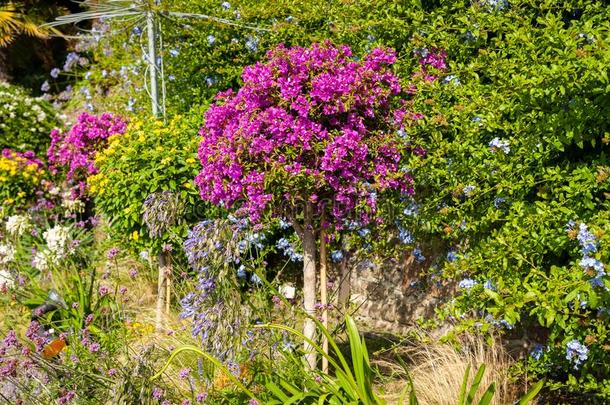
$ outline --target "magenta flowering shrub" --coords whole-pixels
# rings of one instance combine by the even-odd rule
[[[356,60],[347,46],[336,47],[328,42],[307,48],[279,46],[268,52],[266,60],[245,68],[242,75],[244,84],[236,93],[231,90],[217,94],[217,103],[207,111],[200,133],[203,138],[199,150],[202,169],[195,181],[204,200],[227,207],[233,207],[256,223],[270,206],[276,207],[272,214],[285,215],[282,202],[291,207],[310,202],[318,215],[326,208],[331,223],[339,230],[349,215],[356,214],[356,219],[366,224],[375,218],[377,193],[388,189],[412,194],[411,176],[398,168],[402,154],[408,150],[397,135],[407,120],[413,119],[413,113],[408,111],[406,102],[400,98],[401,88],[398,77],[389,69],[397,58],[392,50],[379,48],[373,50],[361,60]]]
[[[52,170],[56,172],[61,167],[67,168],[66,177],[73,181],[82,179],[97,172],[94,162],[96,153],[105,146],[108,138],[113,135],[126,133],[126,122],[122,117],[108,113],[104,113],[98,116],[84,112],[78,117],[78,121],[67,133],[63,134],[56,129],[51,132],[51,144],[47,153],[48,159]]]

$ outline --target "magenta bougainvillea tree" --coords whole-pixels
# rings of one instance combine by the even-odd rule
[[[96,153],[106,146],[107,140],[111,135],[124,134],[127,126],[125,121],[122,117],[108,113],[104,113],[98,116],[84,112],[79,115],[77,122],[68,132],[62,133],[55,128],[51,133],[51,144],[47,152],[48,160],[52,171],[56,172],[61,168],[66,169],[66,175],[68,180],[74,183],[80,183],[81,189],[87,176],[98,173],[94,163]]]
[[[404,151],[396,134],[410,114],[398,98],[401,88],[398,79],[389,68],[397,60],[392,50],[376,49],[359,61],[354,60],[348,46],[335,47],[326,42],[307,49],[298,47],[288,48],[280,46],[268,52],[266,61],[245,68],[242,76],[244,83],[237,93],[230,90],[218,95],[216,104],[209,109],[200,133],[203,138],[199,151],[202,169],[196,180],[202,198],[213,203],[236,208],[257,223],[265,212],[283,215],[278,209],[289,203],[311,203],[315,214],[328,208],[330,225],[340,228],[346,218],[356,212],[359,220],[365,223],[374,220],[376,193],[391,189],[412,193],[410,175],[399,170],[399,162]]]
[[[51,144],[47,153],[50,164],[57,168],[61,166],[68,168],[67,175],[70,179],[81,170],[87,175],[95,174],[97,171],[94,165],[95,153],[104,146],[106,141],[111,135],[124,133],[126,129],[126,123],[120,116],[116,116],[110,113],[104,113],[99,116],[93,115],[84,112],[79,115],[77,123],[65,134],[56,129],[51,132]]]
[[[316,265],[316,230],[321,226],[341,231],[347,221],[357,220],[361,225],[376,220],[378,193],[390,190],[412,194],[412,180],[408,173],[400,170],[401,159],[409,150],[399,136],[400,130],[411,120],[416,119],[401,96],[401,86],[391,67],[396,60],[394,50],[377,48],[359,60],[353,57],[350,48],[325,42],[308,48],[279,46],[267,53],[266,60],[245,68],[242,75],[243,85],[236,93],[231,90],[218,94],[216,101],[206,112],[199,152],[202,168],[195,181],[204,200],[236,210],[238,214],[247,215],[253,223],[259,223],[264,215],[289,218],[303,244],[304,258],[304,300],[306,311],[312,313],[315,303]],[[305,325],[305,336],[313,336],[314,322]],[[315,364],[315,357],[307,359]]]

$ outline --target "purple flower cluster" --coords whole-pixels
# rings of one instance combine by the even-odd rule
[[[126,123],[121,117],[106,113],[99,116],[89,114],[85,112],[78,117],[78,121],[67,133],[63,134],[56,129],[51,132],[51,144],[47,152],[48,159],[54,171],[59,167],[68,167],[67,176],[72,181],[82,175],[86,176],[97,173],[94,163],[96,152],[106,145],[106,140],[112,135],[126,133]]]
[[[392,50],[375,49],[360,61],[353,60],[349,46],[336,47],[327,42],[307,48],[279,46],[267,53],[267,60],[245,68],[242,75],[244,85],[236,94],[230,90],[218,94],[217,103],[208,110],[200,133],[203,138],[198,152],[203,168],[195,180],[203,200],[230,208],[240,201],[239,214],[248,214],[253,223],[257,223],[272,200],[283,198],[295,205],[310,200],[319,212],[331,201],[330,214],[335,220],[338,230],[347,214],[357,213],[363,223],[371,222],[376,212],[375,193],[390,189],[412,194],[412,178],[399,170],[402,149],[396,133],[405,120],[413,119],[398,96],[401,90],[398,79],[389,69],[397,58]]]

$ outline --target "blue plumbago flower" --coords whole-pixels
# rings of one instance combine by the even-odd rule
[[[458,285],[460,289],[469,289],[473,287],[478,283],[476,280],[468,278],[464,278],[466,279],[461,280]]]
[[[462,35],[462,40],[467,43],[474,42],[476,39],[472,31],[468,30],[465,34]]]
[[[501,197],[498,197],[494,199],[494,207],[498,209],[502,207],[506,202],[506,199]]]
[[[229,10],[231,8],[231,4],[230,3],[225,1],[226,2],[221,3],[221,8],[224,10]]]
[[[104,68],[104,71],[103,69],[101,73],[102,77],[102,78],[106,78],[108,75],[107,69],[106,71]]]
[[[582,222],[579,226],[579,231],[577,237],[577,239],[580,244],[582,248],[582,253],[586,255],[597,251],[597,239],[588,229],[587,225]]]
[[[588,35],[584,33],[580,33],[576,36],[580,39],[584,39],[587,44],[591,44],[595,42],[595,39],[593,35]]]
[[[413,50],[414,55],[419,57],[424,58],[428,55],[429,52],[427,48],[417,48]]]
[[[45,80],[45,81],[41,86],[41,88],[40,88],[42,92],[48,92],[50,90],[50,86],[49,82]]]
[[[375,42],[375,38],[372,34],[368,34],[367,36],[367,40],[370,44],[371,43]]]
[[[137,26],[133,28],[132,31],[133,34],[138,36],[142,34],[143,31],[142,30],[140,27]]]
[[[334,250],[336,251],[332,251],[330,255],[331,261],[334,263],[338,263],[342,261],[344,257],[344,255],[342,251],[340,250]]]
[[[399,232],[399,240],[404,244],[411,244],[414,242],[414,238],[409,230],[408,230],[399,223],[397,223],[397,227]]]
[[[89,111],[93,112],[95,109],[95,108],[92,103],[88,102],[90,103],[86,103],[86,109]]]
[[[489,289],[490,290],[495,291],[495,287],[491,281],[492,280],[487,279],[484,283],[483,286],[485,289]]]
[[[530,351],[530,356],[536,360],[540,360],[540,359],[543,355],[544,354],[545,346],[540,344],[535,344],[531,352]]]
[[[168,80],[171,81],[175,81],[176,77],[174,75],[170,74],[168,77]]]
[[[492,152],[501,151],[506,154],[510,153],[510,145],[508,141],[500,139],[499,137],[496,137],[489,142],[489,147]]]
[[[416,248],[414,250],[413,248],[412,254],[417,262],[419,263],[423,263],[426,259],[421,250],[422,249]]]
[[[291,261],[297,262],[303,260],[303,254],[297,253],[291,243],[285,238],[282,238],[277,241],[276,246],[278,249],[282,250],[283,254],[289,257]]]
[[[600,306],[597,311],[597,315],[598,317],[609,316],[610,314],[610,310],[607,308],[603,306]]]
[[[500,320],[496,320],[491,314],[489,314],[485,316],[485,320],[494,326],[494,327],[507,329],[509,330],[513,329],[514,326],[504,319]]]
[[[408,216],[417,217],[418,213],[419,206],[414,202],[412,202],[403,210],[403,214]]]
[[[92,73],[93,72],[90,71],[86,72],[86,73],[84,77],[85,80],[90,80],[92,75]]]
[[[584,345],[580,343],[576,338],[567,343],[566,348],[566,359],[574,364],[574,368],[577,369],[583,362],[587,360],[588,356],[589,349]]]
[[[467,197],[471,196],[473,192],[476,188],[476,186],[472,185],[468,185],[464,187],[462,191],[463,191],[463,194]]]
[[[446,258],[448,262],[453,262],[457,260],[458,258],[456,252],[452,250],[450,250],[447,254]]]
[[[584,256],[580,262],[580,266],[586,270],[592,269],[596,271],[598,277],[604,276],[606,274],[605,271],[604,264],[600,261],[594,258],[588,256]]]
[[[247,49],[251,52],[255,52],[258,50],[258,46],[260,41],[258,38],[248,36],[245,45]]]
[[[216,41],[216,37],[213,35],[208,35],[207,37],[207,41],[209,45],[213,45]]]
[[[290,228],[292,225],[286,220],[284,218],[280,218],[279,221],[279,225],[281,230],[282,228],[284,230]]]
[[[601,288],[607,291],[609,290],[607,286],[605,284],[602,276],[597,276],[590,279],[589,282],[593,288],[594,287]]]
[[[404,128],[405,127],[401,127],[396,133],[399,137],[404,138],[406,138],[408,135]]]
[[[217,82],[217,80],[213,77],[208,75],[208,76],[205,77],[206,83],[209,87],[210,87],[214,86]]]
[[[576,224],[576,222],[572,220],[570,220],[566,223],[565,227],[566,231],[570,231],[574,229],[574,227]]]
[[[169,50],[169,54],[173,57],[177,57],[178,56],[180,52],[177,49],[173,48]]]
[[[444,85],[452,84],[456,85],[460,85],[461,83],[457,76],[455,75],[449,75],[444,78],[443,79],[441,83]]]
[[[287,16],[285,19],[285,21],[290,23],[291,22],[295,19],[294,18],[293,16]]]
[[[55,79],[58,78],[59,75],[61,71],[59,68],[53,68],[50,72],[50,76]]]
[[[367,228],[360,228],[362,229],[358,230],[358,233],[361,237],[365,237],[369,235],[370,234],[370,230]]]
[[[498,11],[502,11],[508,8],[509,4],[508,0],[481,0],[480,3],[482,6],[486,7],[489,12]]]

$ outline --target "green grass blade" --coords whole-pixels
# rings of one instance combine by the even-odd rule
[[[483,395],[478,403],[478,405],[489,405],[493,399],[493,398],[495,394],[495,383],[492,383],[487,389]]]
[[[461,405],[465,405],[466,397],[466,390],[471,366],[468,363],[465,373],[461,388],[460,387],[460,392],[458,400],[458,404]]]
[[[476,373],[471,387],[469,391],[466,404],[470,405],[474,403],[474,398],[477,392],[483,376],[485,371],[486,366],[483,363],[479,368]]]
[[[541,380],[536,384],[519,400],[518,405],[526,405],[536,397],[544,385],[545,381],[546,380]]]

